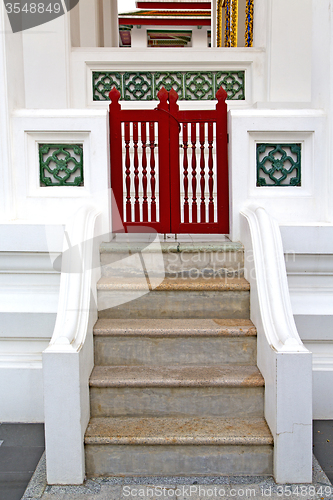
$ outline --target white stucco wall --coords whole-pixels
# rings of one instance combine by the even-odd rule
[[[68,215],[83,204],[92,202],[102,210],[105,230],[110,229],[110,202],[107,190],[109,177],[107,103],[92,101],[92,70],[125,71],[189,70],[200,71],[231,69],[245,70],[246,79],[246,100],[229,102],[231,226],[233,240],[239,237],[239,210],[246,201],[258,201],[282,224],[332,226],[333,219],[333,8],[331,0],[255,0],[254,48],[216,49],[122,49],[115,47],[98,47],[101,43],[98,22],[97,3],[80,0],[80,9],[72,13],[72,32],[68,15],[22,33],[11,34],[2,2],[0,6],[0,91],[4,102],[0,109],[0,213],[1,231],[12,226],[16,239],[28,225],[65,224]],[[12,333],[22,328],[22,314],[30,313],[23,301],[16,301],[16,311],[2,310],[3,314],[15,314],[17,319],[5,315],[1,334],[8,365],[0,365],[7,370],[16,367],[16,375],[11,377],[4,372],[4,380],[9,380],[7,394],[20,385],[21,375],[41,392],[40,362],[32,353],[40,352],[50,334],[52,318],[45,319],[44,314],[55,315],[55,304],[43,310],[33,276],[38,274],[43,258],[37,266],[33,256],[37,248],[10,249],[6,244],[0,251],[12,256],[21,273],[5,272],[1,286],[4,297],[9,286],[28,287],[34,282],[36,315],[29,328],[38,328],[43,334],[28,337],[32,344],[27,348],[26,339]],[[82,142],[85,146],[86,184],[84,188],[67,188],[45,192],[38,184],[38,166],[35,144],[44,139],[55,141]],[[269,141],[301,142],[303,147],[302,188],[256,188],[254,146],[261,140]],[[27,403],[22,405],[22,419],[41,420],[40,404],[27,397],[30,385],[20,392]],[[331,369],[323,368],[313,382],[321,387],[330,384]],[[209,109],[216,104],[212,101],[181,102],[181,107]],[[30,368],[10,359],[10,352],[29,354],[24,363],[38,363]],[[142,103],[127,102],[122,105],[128,108],[142,107]],[[17,280],[32,269],[31,282],[25,279]],[[18,413],[9,404],[8,411],[16,420]],[[333,415],[333,409],[325,409],[317,415]],[[156,101],[144,102],[145,107],[156,107]],[[31,368],[31,380],[23,370]],[[82,47],[71,48],[71,40]],[[110,46],[116,42],[108,34]],[[310,283],[308,287],[312,292],[316,285]],[[80,22],[82,26],[73,27],[74,22]],[[37,410],[35,416],[31,410],[33,405]],[[7,243],[7,237],[0,240]]]

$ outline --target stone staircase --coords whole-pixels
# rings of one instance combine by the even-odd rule
[[[249,283],[242,277],[243,251],[241,245],[225,241],[199,244],[162,243],[162,254],[153,248],[145,252],[147,244],[110,242],[101,246],[102,277],[98,285],[99,318],[94,330],[95,367],[90,378],[91,418],[85,437],[87,476],[148,476],[152,475],[171,476],[210,475],[272,475],[273,440],[264,418],[264,381],[256,365],[256,329],[249,319]],[[162,265],[167,271],[167,276],[162,281],[160,264],[155,263],[162,258]]]

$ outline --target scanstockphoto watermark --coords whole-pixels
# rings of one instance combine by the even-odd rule
[[[15,33],[23,31],[46,23],[58,17],[71,10],[80,0],[40,0],[36,1],[26,0],[3,0],[6,12],[7,12],[12,31]]]
[[[133,498],[164,498],[162,499],[171,498],[187,497],[189,498],[194,497],[202,499],[208,498],[229,497],[255,497],[257,492],[255,488],[248,487],[236,488],[225,488],[221,486],[215,486],[210,488],[192,485],[190,486],[181,485],[174,488],[161,486],[143,487],[142,488],[127,486],[123,486],[123,496]]]

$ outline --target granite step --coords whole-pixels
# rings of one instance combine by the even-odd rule
[[[204,474],[215,475],[255,475],[272,475],[273,449],[273,439],[264,418],[237,418],[227,419],[219,417],[213,418],[169,418],[153,417],[151,418],[92,418],[87,429],[85,437],[86,468],[88,476],[148,475],[179,476]]]
[[[219,365],[223,364],[252,365],[256,364],[256,330],[251,320],[213,319],[99,319],[94,328],[94,345],[95,365],[160,365]]]
[[[222,277],[226,276],[233,277],[243,277],[244,269],[244,251],[242,243],[227,241],[194,242],[166,242],[157,240],[152,242],[118,242],[114,240],[108,243],[102,243],[100,247],[102,272],[102,276],[142,276],[143,266],[150,276],[194,277],[194,275],[214,276]]]
[[[156,415],[166,417],[215,416],[231,417],[236,415],[240,417],[262,417],[264,409],[264,380],[256,366],[237,366],[233,365],[217,366],[95,366],[90,379],[90,404],[92,417],[152,417]]]
[[[194,279],[184,278],[166,278],[162,280],[156,280],[148,278],[122,278],[102,277],[97,284],[98,297],[99,318],[124,318],[133,319],[143,318],[147,319],[162,318],[216,318],[249,319],[250,309],[250,290],[249,283],[243,278],[198,278]]]

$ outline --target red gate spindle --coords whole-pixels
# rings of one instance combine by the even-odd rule
[[[200,123],[199,127],[200,133],[199,131],[200,149],[201,150],[200,157],[200,181],[201,193],[200,216],[200,222],[202,223],[206,222],[206,216],[205,193],[205,159],[204,155],[205,139],[205,123]]]
[[[196,189],[197,185],[196,174],[196,123],[192,123],[191,126],[191,132],[192,154],[192,223],[197,223],[197,204]]]
[[[214,222],[214,210],[213,187],[214,183],[213,176],[213,156],[212,152],[213,148],[213,123],[211,122],[209,123],[208,124],[208,144],[209,154],[208,163],[209,177],[208,181],[209,189],[209,222]]]
[[[147,168],[146,145],[146,122],[142,122],[141,125],[141,131],[142,153],[142,174],[143,196],[143,221],[146,222],[148,221],[148,212],[147,189]]]
[[[154,122],[149,122],[149,130],[150,152],[150,172],[151,194],[151,221],[154,222],[156,221],[156,206],[155,187],[156,183],[155,174],[155,137]]]
[[[188,157],[187,153],[188,149],[188,128],[187,123],[183,123],[183,147],[184,155],[183,159],[184,179],[184,223],[188,223],[189,221],[189,208],[188,185]]]
[[[139,191],[139,170],[138,147],[138,123],[134,121],[133,126],[133,132],[134,154],[134,176],[135,198],[134,207],[135,219],[136,222],[140,222],[140,214]]]
[[[130,156],[129,152],[130,148],[130,123],[126,121],[124,125],[125,127],[125,173],[126,195],[126,222],[132,222],[131,205],[131,190],[130,192],[131,187],[130,166]]]

